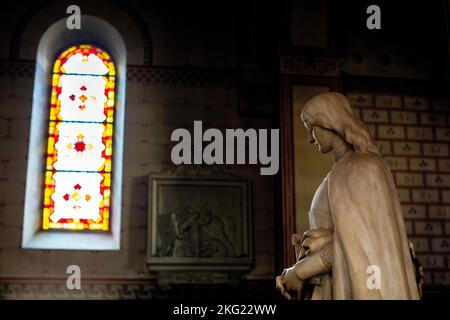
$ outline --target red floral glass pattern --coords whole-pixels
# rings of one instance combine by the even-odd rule
[[[43,214],[43,229],[90,230],[99,230],[108,231],[110,210],[112,154],[115,79],[115,67],[108,54],[104,51],[92,45],[79,45],[68,48],[56,59],[53,70],[48,133]]]

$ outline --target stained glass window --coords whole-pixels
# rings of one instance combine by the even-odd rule
[[[111,178],[115,80],[115,67],[109,55],[104,51],[92,45],[77,45],[66,50],[56,59],[53,70],[48,132],[43,213],[43,229],[90,230],[109,230],[111,187]]]

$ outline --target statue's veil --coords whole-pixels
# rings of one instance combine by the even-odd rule
[[[324,128],[333,131],[343,137],[343,139],[354,147],[355,152],[380,154],[379,150],[371,138],[367,128],[354,114],[350,104],[345,96],[336,92],[330,92],[316,95],[306,103],[301,113],[301,117],[303,121],[310,125]]]

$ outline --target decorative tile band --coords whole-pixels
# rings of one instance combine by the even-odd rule
[[[37,300],[41,299],[52,300],[64,299],[71,300],[80,299],[89,300],[93,299],[104,300],[136,300],[186,298],[191,298],[204,299],[205,297],[221,299],[225,298],[254,299],[275,298],[276,293],[273,289],[273,284],[271,280],[263,281],[248,281],[237,287],[226,285],[221,286],[195,285],[185,285],[179,286],[161,287],[149,282],[126,282],[120,283],[114,282],[110,283],[104,282],[82,284],[81,290],[69,290],[65,283],[37,282],[30,283],[14,282],[0,283],[0,299],[19,300],[23,299],[32,300]]]
[[[343,63],[342,60],[334,58],[301,57],[282,56],[280,59],[280,73],[283,74],[306,75],[322,76],[339,77],[341,72],[341,68]]]
[[[235,87],[238,79],[236,70],[227,69],[214,69],[192,68],[161,67],[138,65],[129,65],[127,68],[127,80],[134,82],[157,83],[191,86],[197,86],[201,87],[208,86],[231,88]],[[19,78],[29,78],[34,76],[35,62],[22,60],[16,61],[4,60],[0,62],[0,77]]]

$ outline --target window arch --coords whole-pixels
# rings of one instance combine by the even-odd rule
[[[115,94],[115,68],[110,56],[103,50],[88,43],[69,47],[56,58],[53,68],[48,133],[42,229],[93,230],[109,231],[109,208],[111,192],[111,176],[113,145],[113,129]]]
[[[88,15],[81,15],[82,28],[78,30],[67,30],[65,17],[56,22],[45,31],[39,42],[36,57],[36,66],[33,93],[23,222],[22,247],[28,249],[112,250],[120,250],[122,195],[122,165],[124,142],[126,70],[126,48],[122,37],[114,27],[104,20]]]

